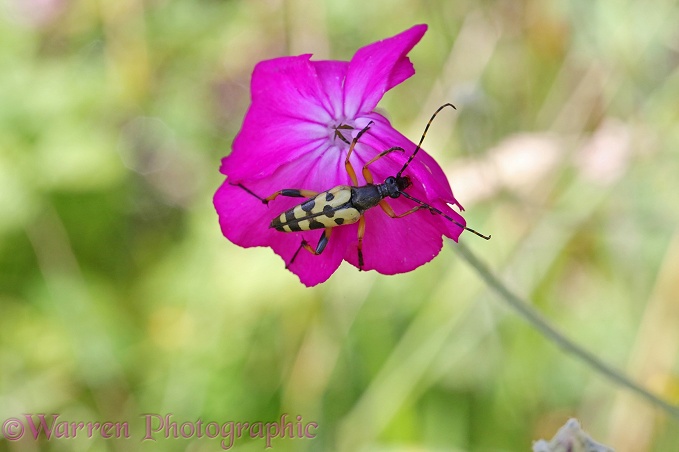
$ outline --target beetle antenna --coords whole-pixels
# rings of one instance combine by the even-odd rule
[[[430,119],[426,126],[419,142],[415,150],[401,169],[397,174],[396,178],[400,178],[402,174],[406,169],[421,148],[422,143],[431,124],[434,119],[441,110],[448,106],[456,109],[454,105],[450,103],[446,103],[438,108],[434,113]]]
[[[409,199],[417,203],[421,206],[429,210],[433,213],[439,214],[448,220],[468,231],[473,233],[478,236],[488,241],[491,237],[490,235],[487,236],[480,233],[473,229],[467,227],[463,225],[451,217],[447,215],[440,210],[415,198],[408,194],[404,192],[400,192],[400,194]]]

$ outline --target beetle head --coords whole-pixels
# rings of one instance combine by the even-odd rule
[[[404,190],[412,184],[408,176],[403,177],[389,177],[385,180],[385,184],[387,188],[388,194],[391,198],[398,198],[403,190]]]

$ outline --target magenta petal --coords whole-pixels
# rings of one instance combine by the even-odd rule
[[[424,150],[420,150],[416,157],[403,174],[409,176],[414,181],[418,181],[427,194],[427,199],[431,200],[439,198],[447,203],[456,205],[462,210],[464,210],[454,197],[446,176],[439,164]],[[394,146],[399,146],[405,149],[406,153],[391,153],[391,160],[398,162],[395,166],[395,171],[384,176],[392,175],[401,168],[409,156],[416,149],[416,144],[411,141],[391,126],[388,120],[381,115],[374,113],[369,116],[376,123],[373,128],[374,132],[363,141],[378,149],[384,149]]]
[[[349,246],[351,237],[357,235],[357,225],[349,225],[341,228],[335,228],[331,234],[331,239],[321,255],[314,255],[304,249],[300,250],[294,262],[288,269],[297,275],[302,283],[309,287],[314,286],[325,281],[335,272],[342,262],[345,251]],[[298,248],[303,236],[314,249],[316,247],[323,231],[317,230],[303,233],[280,233],[293,238],[294,240],[278,241],[271,244],[272,249],[284,259],[286,263],[290,261],[291,257]]]
[[[410,164],[404,174],[410,177],[412,184],[405,192],[426,203],[438,209],[455,221],[453,222],[439,215],[428,214],[433,224],[437,225],[440,235],[445,235],[456,241],[466,224],[461,215],[452,209],[448,204],[459,205],[453,196],[450,186],[442,170],[435,160],[424,151],[420,150],[415,158]],[[386,119],[374,113],[371,117],[375,122],[375,126],[371,129],[372,133],[363,140],[365,146],[380,149],[385,149],[394,145],[403,147],[407,152],[393,152],[370,165],[370,170],[376,183],[381,183],[388,177],[394,175],[400,170],[411,154],[416,145],[392,128]],[[415,206],[412,200],[399,201],[404,203],[404,211]],[[358,154],[356,159],[362,159],[354,164],[361,165],[366,162]]]
[[[281,166],[291,162],[303,161],[323,152],[328,148],[327,139],[327,132],[325,128],[311,123],[286,119],[270,123],[265,116],[256,114],[252,111],[245,120],[249,123],[236,138],[233,145],[233,152],[222,160],[221,172],[237,180],[248,178],[262,178],[269,177]]]
[[[407,54],[419,41],[427,30],[427,25],[417,25],[395,36],[369,45],[358,50],[351,61],[345,83],[344,114],[349,117],[354,117],[361,113],[368,113],[374,109],[386,91],[414,74],[414,69],[408,58]]]
[[[269,228],[270,220],[300,200],[281,199],[271,203],[274,207],[268,208],[240,187],[232,185],[227,180],[217,191],[214,198],[214,204],[218,214],[223,235],[235,244],[244,247],[269,246],[288,264],[304,238],[315,248],[323,231],[310,231],[295,233],[283,233]],[[302,248],[289,270],[298,275],[301,282],[308,286],[312,286],[327,280],[341,264],[344,252],[348,245],[346,237],[343,241],[343,234],[333,234],[332,239],[322,254],[316,257]],[[262,190],[264,183],[250,183],[253,191]]]
[[[386,87],[385,92],[391,89],[404,81],[413,75],[414,75],[415,71],[414,66],[408,57],[398,60],[389,76],[389,79]]]
[[[363,166],[382,151],[395,146],[403,147],[405,152],[393,152],[372,163],[369,168],[376,185],[398,173],[415,148],[415,144],[394,129],[386,118],[373,111],[385,92],[414,74],[414,67],[406,55],[426,32],[426,25],[418,25],[400,34],[360,49],[350,63],[338,61],[311,61],[309,55],[280,58],[262,62],[254,69],[251,86],[252,102],[229,156],[223,159],[220,171],[228,177],[215,194],[214,201],[223,234],[234,243],[243,247],[262,246],[271,247],[306,286],[312,286],[327,280],[344,260],[358,267],[358,224],[346,224],[329,229],[329,241],[322,254],[317,256],[300,246],[305,242],[315,250],[323,233],[322,229],[286,233],[270,228],[271,220],[301,203],[304,199],[279,196],[266,205],[260,200],[283,189],[302,189],[321,193],[339,185],[350,185],[350,179],[344,163],[349,141],[372,120],[373,124],[355,147],[350,161],[356,171],[358,187],[364,185]],[[401,218],[391,218],[378,206],[364,212],[365,232],[363,240],[364,269],[389,274],[409,271],[433,259],[441,249],[443,235],[457,240],[466,222],[449,204],[457,204],[445,175],[434,159],[422,150],[403,173],[412,183],[402,192],[443,212],[447,217],[423,209]],[[415,207],[418,202],[403,196],[395,199],[387,197],[386,201],[398,215]]]
[[[455,220],[456,223],[450,221],[444,218],[439,216],[439,222],[440,226],[439,230],[442,230],[444,235],[457,242],[466,225],[466,221],[459,213],[452,209],[451,209],[449,205],[441,201],[433,201],[431,205],[437,208],[447,215]]]
[[[441,231],[429,212],[420,211],[402,218],[392,218],[387,215],[378,207],[365,213],[366,230],[363,242],[364,270],[375,270],[384,274],[394,274],[410,271],[431,260],[438,254],[442,247]],[[398,214],[408,210],[413,206],[403,199],[391,200],[387,201]],[[356,246],[349,248],[344,258],[353,265],[358,267]]]
[[[275,238],[275,231],[269,228],[273,214],[258,200],[241,188],[232,184],[227,179],[219,188],[215,194],[213,201],[216,210],[219,215],[219,221],[223,235],[234,243],[242,247],[265,246]]]
[[[259,63],[254,70],[251,84],[252,94],[252,103],[245,118],[240,132],[234,141],[232,153],[222,163],[221,172],[237,179],[248,177],[262,178],[271,175],[279,166],[301,158],[306,158],[307,153],[317,149],[321,143],[327,142],[328,127],[333,120],[336,111],[341,110],[341,91],[329,93],[317,73],[315,64],[309,61],[309,54],[296,57],[280,58]]]
[[[341,118],[343,114],[343,95],[344,85],[349,66],[349,62],[339,61],[318,61],[313,63],[320,81],[326,92],[332,95],[330,101],[332,105],[332,110],[333,118]]]
[[[254,68],[251,84],[253,106],[261,102],[273,116],[289,116],[306,121],[313,122],[325,123],[333,117],[333,102],[324,88],[318,77],[314,63],[310,61],[311,55],[306,54],[294,57],[284,57],[261,62]]]
[[[339,169],[336,160],[323,155],[316,159],[304,159],[284,165],[270,177],[256,180],[238,180],[231,177],[219,188],[214,197],[214,204],[219,216],[220,224],[224,236],[237,245],[245,247],[260,246],[269,246],[288,264],[304,239],[315,249],[323,230],[286,233],[268,227],[272,219],[303,201],[302,199],[279,196],[266,206],[259,199],[236,184],[241,184],[262,199],[279,190],[286,188],[311,190],[321,192],[348,182],[348,176],[343,168]],[[329,243],[321,255],[315,256],[304,249],[300,250],[289,270],[298,275],[302,283],[308,286],[315,285],[328,279],[341,263],[351,237],[356,237],[357,224],[333,229]]]

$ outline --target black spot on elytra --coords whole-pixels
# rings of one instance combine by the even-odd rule
[[[291,231],[297,232],[302,230],[298,222],[294,221],[296,222],[292,222],[288,223],[288,227],[289,227]]]
[[[287,223],[294,222],[296,218],[295,219],[294,210],[295,209],[291,209],[291,210],[286,211],[284,215],[285,215],[285,223]]]
[[[334,199],[334,194],[333,194],[330,192],[326,192],[326,196],[325,198],[328,202]]]
[[[317,221],[312,219],[312,220],[309,221],[309,229],[318,229],[325,228],[325,225],[320,222]]]
[[[335,218],[334,221],[337,225],[342,225],[344,222],[345,221],[344,218],[338,217],[339,218]]]
[[[283,225],[278,217],[272,220],[270,224],[270,228],[274,228],[279,231],[284,231],[283,226]]]
[[[305,202],[301,205],[301,209],[306,212],[311,212],[312,210],[315,206],[315,200],[313,199],[311,199]]]
[[[325,205],[323,208],[323,214],[328,217],[333,217],[335,213],[333,209],[330,205]]]

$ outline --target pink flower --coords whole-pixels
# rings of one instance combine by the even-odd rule
[[[255,67],[251,83],[252,101],[230,155],[223,159],[220,171],[228,177],[215,194],[214,201],[223,234],[232,242],[242,247],[267,246],[282,257],[288,267],[308,287],[326,281],[344,260],[358,268],[358,223],[335,226],[323,254],[315,255],[299,247],[304,239],[315,249],[324,230],[281,232],[270,227],[271,222],[283,212],[301,203],[303,199],[280,196],[266,205],[260,200],[282,189],[304,189],[321,193],[339,185],[352,185],[344,164],[350,141],[372,120],[372,125],[358,140],[350,160],[357,173],[359,186],[366,184],[360,169],[380,152],[395,146],[402,147],[406,152],[392,152],[370,165],[369,169],[378,184],[397,174],[417,146],[392,127],[388,120],[374,110],[384,93],[413,75],[415,71],[407,54],[426,32],[426,25],[418,25],[395,36],[369,45],[358,50],[351,61],[310,61],[311,54],[262,61]],[[448,205],[462,206],[455,200],[445,174],[431,156],[421,150],[403,173],[413,183],[404,192],[444,212],[459,225],[424,209],[401,218],[391,218],[379,207],[365,211],[365,232],[362,249],[364,260],[361,270],[375,270],[384,274],[408,272],[433,259],[441,251],[443,234],[456,242],[463,229],[464,219]],[[398,215],[418,204],[403,196],[386,201]]]

